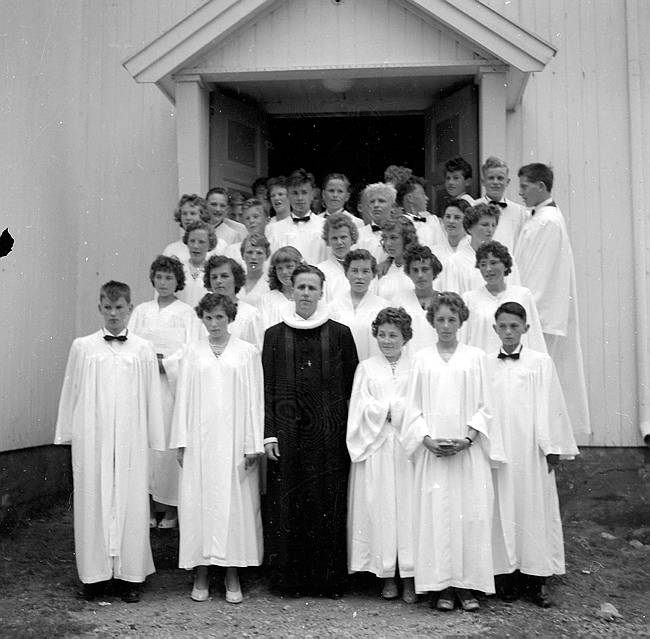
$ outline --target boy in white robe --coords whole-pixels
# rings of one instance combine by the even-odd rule
[[[550,356],[521,345],[521,339],[528,329],[526,312],[523,306],[515,302],[506,302],[496,310],[494,329],[503,344],[498,352],[489,353],[487,366],[496,417],[499,421],[508,463],[493,471],[495,491],[495,507],[493,533],[494,570],[497,577],[497,591],[504,600],[514,600],[520,595],[527,596],[540,607],[546,608],[552,605],[544,583],[547,576],[565,573],[562,527],[554,471],[560,458],[571,459],[578,454],[562,391]]]
[[[429,306],[428,317],[438,335],[438,344],[421,350],[413,356],[413,369],[410,379],[401,442],[415,463],[414,495],[415,571],[416,592],[434,591],[439,592],[436,607],[442,611],[452,611],[456,597],[464,610],[475,611],[480,607],[471,590],[494,593],[491,537],[493,494],[490,464],[505,461],[499,431],[492,422],[484,351],[458,342],[456,333],[469,314],[460,296],[452,292],[442,292]]]
[[[75,551],[78,573],[83,586],[78,596],[89,600],[101,595],[113,577],[124,602],[130,603],[139,601],[139,584],[155,571],[149,539],[148,449],[165,450],[165,443],[157,359],[152,343],[128,332],[126,326],[132,308],[129,285],[112,280],[101,287],[99,308],[105,326],[98,332],[74,340],[69,356],[60,400],[54,444],[71,444],[74,493],[74,519]]]
[[[585,377],[579,329],[575,271],[572,248],[562,213],[551,197],[554,176],[551,168],[538,162],[521,167],[518,173],[520,185],[520,194],[526,205],[531,208],[531,213],[523,227],[516,248],[515,259],[520,269],[521,283],[532,291],[538,311],[548,351],[554,362],[566,397],[569,414],[575,434],[588,435],[591,430]]]
[[[165,428],[165,439],[168,440],[179,364],[185,345],[197,338],[201,327],[193,308],[176,297],[176,292],[185,288],[185,275],[183,266],[177,258],[160,255],[156,258],[150,268],[150,280],[157,294],[157,299],[139,304],[131,314],[128,326],[133,333],[152,342],[156,351],[160,374],[162,405]],[[175,451],[150,451],[150,493],[152,501],[150,527],[164,529],[177,528],[178,484],[178,467]],[[164,506],[165,514],[159,523],[156,518],[156,505]]]
[[[399,429],[401,425],[407,385],[411,364],[408,355],[403,354],[403,347],[412,335],[410,317],[404,309],[386,308],[378,313],[372,324],[372,332],[382,354],[364,360],[358,365],[355,375],[347,422],[347,444],[351,460],[348,517],[348,566],[350,572],[368,571],[383,579],[382,598],[393,599],[398,597],[397,570],[403,585],[402,599],[407,603],[415,603],[417,599],[414,586],[412,499],[413,495],[413,466],[399,440]]]

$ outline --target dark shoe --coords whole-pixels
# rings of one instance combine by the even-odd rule
[[[511,602],[516,600],[520,597],[519,588],[519,582],[518,575],[514,573],[509,574],[495,575],[495,588],[497,596],[504,602]]]
[[[118,580],[115,579],[119,595],[123,602],[128,603],[136,603],[140,601],[140,584]]]
[[[86,601],[91,601],[104,595],[108,581],[99,581],[101,582],[87,583],[82,583],[82,587],[76,593],[77,597]]]
[[[456,590],[456,594],[460,604],[463,610],[471,612],[476,611],[480,608],[480,606],[477,600],[474,596],[471,590],[458,588]]]
[[[440,593],[437,600],[436,607],[438,610],[446,612],[454,610],[454,588],[447,588]]]
[[[531,602],[541,608],[547,609],[553,606],[553,603],[550,597],[546,585],[541,585],[537,590],[530,593],[530,598]]]

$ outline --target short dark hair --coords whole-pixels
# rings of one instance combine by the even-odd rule
[[[404,254],[404,272],[408,275],[410,272],[411,263],[418,261],[428,261],[432,269],[434,276],[434,280],[442,271],[442,264],[428,246],[420,245],[419,244],[409,248]]]
[[[270,253],[270,244],[266,236],[260,233],[255,233],[247,235],[242,241],[240,248],[240,252],[243,259],[244,252],[247,245],[249,245],[262,248],[264,251],[267,258],[269,257]]]
[[[277,176],[275,177],[271,177],[267,180],[266,184],[269,194],[271,190],[274,186],[280,187],[286,189],[287,187],[286,180],[285,176]]]
[[[222,266],[227,264],[230,265],[232,274],[234,279],[234,285],[235,293],[236,295],[245,284],[246,280],[245,273],[241,265],[235,260],[229,257],[222,255],[212,255],[209,259],[205,267],[204,274],[204,287],[210,291],[211,289],[210,277],[211,271]]]
[[[295,286],[296,277],[302,274],[313,274],[317,275],[320,279],[322,289],[325,281],[325,274],[317,267],[313,265],[305,264],[299,264],[294,270],[291,276],[291,283]]]
[[[267,185],[268,179],[268,177],[259,177],[251,184],[251,189],[253,196],[255,196],[255,192],[257,188],[257,187],[262,186],[266,189],[268,189]]]
[[[445,173],[449,172],[453,172],[460,171],[465,179],[472,178],[473,172],[471,165],[467,161],[461,157],[457,156],[449,160],[445,163]]]
[[[231,300],[228,296],[222,294],[208,293],[202,297],[195,309],[196,313],[199,318],[203,317],[204,313],[209,312],[219,307],[223,309],[230,323],[235,319],[237,311],[237,304]]]
[[[512,271],[513,260],[506,246],[497,241],[492,240],[480,246],[476,251],[476,262],[475,267],[478,268],[480,260],[487,259],[490,254],[491,254],[503,264],[505,268],[504,275],[509,275]]]
[[[326,244],[328,244],[329,234],[332,230],[346,226],[349,230],[352,244],[356,243],[358,239],[358,229],[348,214],[344,213],[336,213],[326,217],[323,227],[322,238]]]
[[[228,200],[228,190],[224,187],[220,186],[216,186],[209,189],[206,194],[205,199],[207,200],[213,194],[219,194],[224,195]]]
[[[189,236],[192,231],[199,230],[206,230],[208,237],[208,250],[213,250],[217,244],[217,238],[213,227],[207,223],[202,221],[190,222],[186,228],[183,237],[183,243],[187,245],[189,240]]]
[[[527,314],[525,308],[520,304],[516,302],[505,302],[498,307],[494,316],[496,322],[499,316],[504,313],[510,314],[514,315],[518,317],[525,323],[527,323]]]
[[[399,184],[397,188],[397,196],[396,201],[399,206],[403,206],[404,198],[415,190],[417,186],[421,186],[424,190],[426,182],[422,178],[415,176],[411,176],[405,181]]]
[[[100,302],[102,297],[106,297],[112,302],[117,301],[120,297],[124,298],[128,305],[131,303],[131,290],[128,284],[114,280],[110,280],[101,286],[99,296]]]
[[[270,290],[282,290],[282,284],[278,278],[276,268],[278,264],[292,261],[296,263],[296,266],[303,262],[302,254],[293,246],[287,245],[278,249],[272,254],[268,274],[269,286]]]
[[[245,200],[242,206],[242,211],[244,212],[251,208],[260,208],[264,210],[264,205],[263,201],[256,197],[252,197]]]
[[[342,173],[328,173],[322,183],[322,189],[324,190],[329,182],[329,181],[334,180],[338,180],[343,181],[349,194],[351,187],[350,182],[346,175]]]
[[[470,206],[464,211],[463,226],[467,232],[478,223],[481,217],[493,217],[498,224],[500,213],[500,208],[496,205],[492,203],[488,204],[481,202],[480,203]]]
[[[464,214],[471,205],[467,200],[461,199],[453,199],[447,202],[445,206],[445,212],[448,207],[453,207],[457,208]]]
[[[205,222],[210,221],[210,215],[207,208],[206,200],[202,198],[197,194],[185,194],[181,196],[175,209],[173,215],[174,220],[180,225],[181,223],[181,208],[187,203],[200,210],[200,219]]]
[[[352,261],[369,261],[371,265],[372,274],[376,274],[377,270],[377,260],[367,249],[354,249],[347,253],[343,261],[344,272],[347,274]]]
[[[543,182],[547,189],[550,193],[553,187],[554,177],[552,169],[547,165],[540,163],[531,163],[520,168],[518,172],[518,177],[523,177],[532,182]]]
[[[230,189],[228,192],[228,202],[231,207],[235,201],[242,202],[247,198],[241,191],[234,189]]]
[[[384,324],[391,324],[397,327],[400,331],[406,344],[413,336],[412,325],[412,317],[407,313],[403,307],[388,307],[381,310],[372,322],[371,327],[372,335],[376,338],[380,326]]]
[[[441,307],[446,306],[453,312],[457,314],[461,325],[469,318],[469,310],[462,298],[458,293],[446,291],[434,297],[429,306],[426,316],[429,323],[433,326],[435,315]]]
[[[183,290],[185,285],[185,274],[182,263],[174,256],[158,255],[152,263],[150,269],[150,280],[152,285],[154,284],[154,280],[156,272],[164,272],[173,274],[177,283],[175,291]]]
[[[293,171],[290,175],[287,180],[287,187],[296,187],[301,185],[305,183],[309,183],[312,187],[315,187],[315,179],[313,174],[308,172],[301,168],[300,169]]]

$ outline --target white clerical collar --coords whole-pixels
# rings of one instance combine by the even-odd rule
[[[307,329],[316,328],[324,324],[329,318],[329,314],[327,308],[319,304],[315,312],[307,319],[300,317],[295,311],[295,305],[292,305],[288,308],[283,309],[281,312],[282,321],[290,327],[298,329]]]

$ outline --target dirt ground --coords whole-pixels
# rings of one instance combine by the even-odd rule
[[[68,505],[56,505],[47,514],[21,523],[10,533],[0,534],[0,636],[12,639],[70,637],[112,638],[117,637],[314,637],[650,637],[650,528],[608,527],[589,521],[565,521],[567,575],[549,582],[556,606],[546,611],[522,601],[506,604],[493,597],[481,599],[482,611],[475,613],[433,611],[424,597],[416,606],[397,601],[381,601],[377,583],[371,576],[355,575],[351,580],[349,593],[339,601],[315,598],[285,599],[269,593],[267,576],[262,569],[241,571],[245,601],[237,607],[224,602],[222,572],[214,571],[210,601],[196,604],[189,597],[193,575],[176,568],[177,531],[152,531],[152,545],[158,573],[148,579],[140,604],[125,604],[117,597],[107,596],[102,600],[87,603],[76,598],[77,581],[73,551],[72,514]],[[610,621],[601,620],[597,613],[605,601],[615,606],[621,617]],[[644,545],[629,545],[634,538]]]

